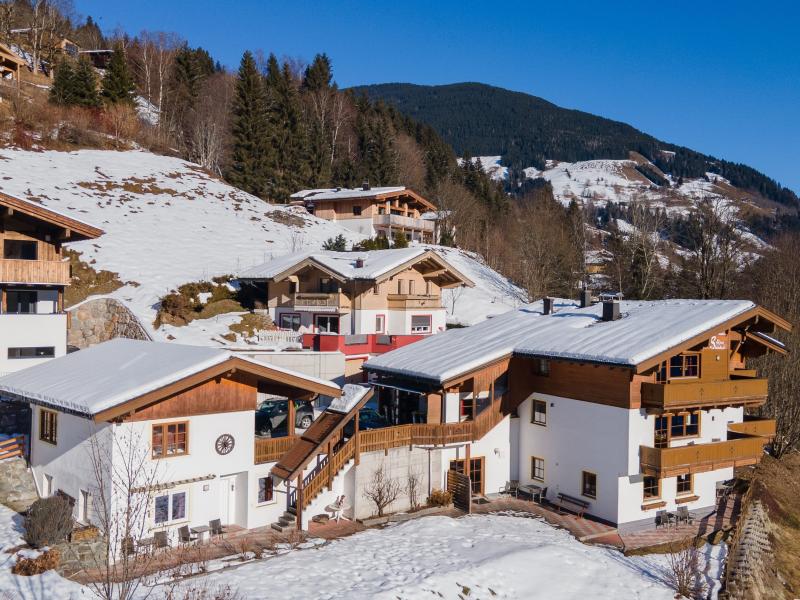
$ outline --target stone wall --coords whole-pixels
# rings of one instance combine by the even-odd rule
[[[123,303],[111,298],[95,298],[87,301],[68,309],[71,315],[71,323],[68,335],[68,346],[72,349],[83,349],[118,337],[141,340],[149,340],[150,336],[137,318]]]
[[[33,480],[33,476],[27,466],[26,460],[21,457],[0,460],[0,502],[18,512],[25,512],[35,500],[39,499]]]
[[[64,542],[53,546],[60,554],[60,563],[56,570],[62,576],[69,577],[85,569],[96,569],[99,565],[103,565],[108,552],[108,546],[105,538],[98,536],[93,538],[78,541]]]

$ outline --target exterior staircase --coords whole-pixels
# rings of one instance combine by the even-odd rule
[[[277,521],[271,524],[271,528],[276,531],[286,533],[284,532],[292,531],[297,529],[296,520],[296,510],[291,506]]]

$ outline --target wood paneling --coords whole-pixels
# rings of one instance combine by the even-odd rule
[[[21,283],[70,285],[70,266],[68,262],[44,260],[0,259],[0,281],[4,283]]]
[[[426,422],[436,424],[441,423],[442,419],[442,410],[443,396],[440,394],[431,393],[427,395],[427,415]]]
[[[704,381],[699,380],[674,380],[666,384],[648,382],[641,384],[642,404],[647,407],[662,410],[667,410],[679,408],[710,407],[744,404],[754,406],[765,404],[768,392],[768,379],[740,379],[717,381]]]
[[[257,391],[255,385],[226,378],[219,378],[208,381],[163,400],[138,409],[131,415],[129,420],[136,421],[155,419],[176,418],[208,414],[252,410],[256,409]]]
[[[653,448],[640,445],[640,460],[642,473],[660,478],[676,476],[680,474],[704,472],[723,468],[745,466],[757,463],[763,454],[763,448],[768,439],[761,437],[744,437],[742,438],[713,443],[691,445],[669,448]]]

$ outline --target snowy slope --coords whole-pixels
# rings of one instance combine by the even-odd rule
[[[324,241],[341,233],[352,243],[363,237],[330,222],[289,207],[270,205],[209,175],[197,166],[184,160],[136,151],[121,152],[89,150],[74,152],[39,152],[4,149],[0,150],[0,191],[25,199],[37,201],[48,207],[97,226],[107,232],[99,239],[69,245],[96,268],[117,272],[122,281],[131,282],[110,295],[131,307],[145,327],[152,328],[159,298],[184,282],[207,280],[216,275],[234,274],[283,254],[309,249],[319,249]],[[448,249],[442,253],[478,285],[456,299],[455,313],[449,317],[452,322],[473,323],[488,313],[500,313],[517,305],[524,297],[507,280],[464,253]],[[229,314],[179,327],[165,326],[152,334],[155,339],[206,345],[240,319],[238,314]]]

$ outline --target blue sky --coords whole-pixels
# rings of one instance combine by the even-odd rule
[[[78,14],[91,14],[106,32],[119,27],[134,34],[143,29],[176,31],[194,46],[203,46],[224,64],[235,68],[245,48],[310,60],[317,52],[326,52],[333,61],[335,77],[341,86],[387,82],[430,84],[477,81],[537,95],[565,107],[575,108],[626,122],[661,139],[753,166],[800,193],[800,8],[791,2],[577,2],[459,2],[435,1],[356,2],[160,0],[119,1],[74,0]]]

